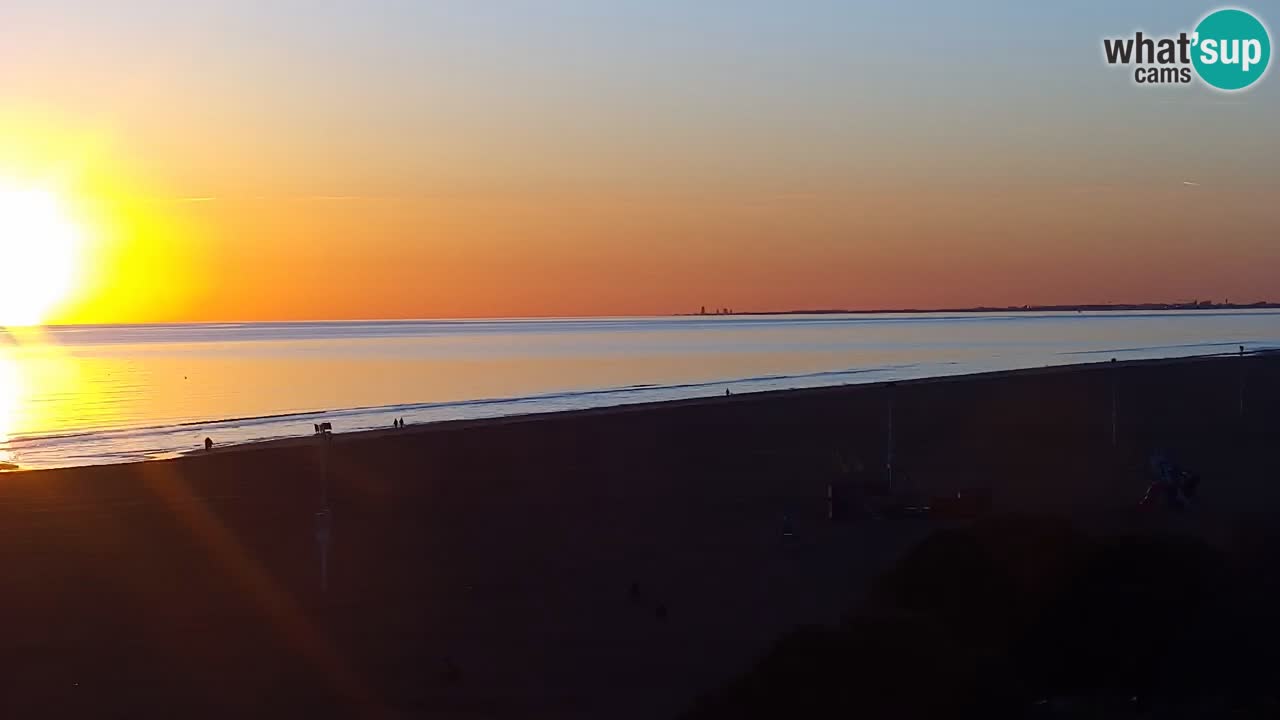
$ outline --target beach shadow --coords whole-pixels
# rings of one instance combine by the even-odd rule
[[[754,668],[722,690],[702,698],[686,717],[695,719],[787,717],[939,717],[971,712],[986,717],[1182,717],[1193,716],[1274,717],[1280,641],[1274,608],[1279,599],[1264,552],[1228,553],[1189,535],[1155,533],[1093,538],[1052,517],[996,517],[965,529],[939,531],[911,550],[839,627],[803,627],[782,638]]]

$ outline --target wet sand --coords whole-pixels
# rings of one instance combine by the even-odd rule
[[[832,623],[904,550],[947,520],[925,516],[829,523],[826,496],[836,450],[860,459],[869,477],[885,472],[891,406],[896,490],[924,501],[968,488],[989,489],[995,510],[1051,511],[1092,527],[1174,522],[1229,546],[1269,522],[1280,503],[1280,454],[1273,449],[1280,418],[1280,356],[1106,364],[901,383],[782,392],[347,434],[245,446],[140,464],[0,474],[0,708],[5,716],[608,717],[671,717],[752,664],[780,634],[801,623]],[[1203,509],[1168,520],[1132,510],[1146,488],[1145,457],[1157,445],[1205,475]],[[331,507],[327,591],[322,591],[316,511]]]

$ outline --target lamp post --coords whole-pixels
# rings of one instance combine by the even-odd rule
[[[886,385],[887,395],[887,428],[886,451],[886,487],[891,493],[894,485],[894,473],[893,469],[894,461],[894,383],[890,382]]]
[[[327,593],[328,581],[328,551],[332,536],[332,515],[328,501],[331,434],[325,430],[319,433],[321,459],[320,478],[320,509],[315,514],[315,534],[319,556],[320,568],[320,584],[322,593]]]
[[[1245,363],[1245,349],[1242,344],[1239,348],[1239,356],[1241,360],[1239,373],[1238,388],[1238,411],[1239,417],[1243,419],[1245,414],[1245,393],[1247,366]]]
[[[1114,447],[1118,445],[1118,381],[1116,371],[1111,372],[1111,442]],[[1110,363],[1115,363],[1116,359],[1112,358]]]

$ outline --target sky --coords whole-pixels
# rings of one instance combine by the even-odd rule
[[[1216,5],[1196,2],[813,2],[647,0],[339,1],[99,2],[90,0],[0,3],[0,176],[52,183],[87,235],[75,289],[48,320],[78,322],[663,314],[717,307],[753,310],[1280,299],[1275,269],[1280,266],[1280,80],[1274,71],[1246,93],[1224,94],[1199,86],[1141,87],[1102,59],[1101,38],[1187,30]],[[1280,22],[1280,9],[1256,5],[1263,21]]]

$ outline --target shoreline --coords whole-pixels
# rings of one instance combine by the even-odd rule
[[[881,388],[892,385],[908,386],[973,379],[991,379],[1114,367],[1144,367],[1242,356],[1237,351],[1161,358],[1082,362],[893,380],[743,392],[727,397],[720,395],[635,402],[584,408],[523,413],[477,418],[450,419],[406,424],[406,428],[369,428],[333,431],[331,441],[342,442],[391,436],[414,435],[424,432],[442,432],[517,422],[535,422],[547,418],[605,415],[617,412],[643,412],[664,407],[677,408],[753,398],[781,397],[792,394],[801,395],[864,388]],[[215,444],[211,452],[201,447],[163,452],[153,457],[107,462],[39,467],[25,467],[20,463],[11,463],[11,467],[0,466],[0,477],[17,473],[28,473],[175,461],[193,457],[253,451],[305,447],[318,442],[319,436],[312,434]],[[52,437],[63,439],[99,433],[178,429],[223,423],[293,418],[313,418],[318,422],[324,421],[326,413],[374,412],[400,406],[390,405],[308,411],[228,419],[189,421],[173,425],[149,426],[85,431]],[[1243,357],[1280,356],[1280,348],[1245,351]],[[476,402],[491,404],[523,401],[523,397],[465,401],[457,404]],[[613,390],[589,391],[603,395]],[[718,385],[718,381],[704,383],[709,386]],[[726,385],[740,380],[724,380]]]
[[[753,399],[824,393],[861,388],[875,389],[890,386],[915,386],[943,382],[971,380],[999,380],[1004,378],[1114,368],[1136,368],[1237,357],[1280,357],[1280,350],[1270,349],[1243,353],[1230,352],[1161,358],[1090,362],[934,376],[901,380],[757,391],[726,396],[714,395],[703,397],[639,402],[578,409],[525,413],[482,418],[443,420],[424,423],[411,423],[402,428],[374,428],[331,432],[330,442],[362,441],[394,436],[413,436],[421,433],[446,432],[514,423],[535,422],[549,418],[575,418],[696,406],[706,403],[716,404]],[[174,452],[163,457],[114,463],[8,470],[29,473],[50,470],[66,470],[104,465],[114,466],[179,460],[184,458],[252,451],[305,447],[321,442],[321,437],[313,434],[215,445],[211,451],[200,448]],[[353,410],[376,410],[380,407],[369,407],[262,416],[266,418],[314,415],[323,421],[323,413]],[[235,418],[226,420],[196,421],[187,424],[230,422],[253,418]],[[504,402],[515,399],[498,399],[484,402]]]
[[[396,416],[414,425],[607,406],[636,405],[718,395],[727,388],[736,394],[878,383],[934,376],[954,377],[1012,369],[1089,363],[1115,356],[1121,360],[1221,353],[1243,340],[1253,352],[1276,348],[1274,312],[1223,311],[1181,330],[1168,331],[1168,321],[1151,319],[1081,320],[1069,313],[1039,314],[1061,320],[1021,320],[1009,314],[979,323],[1001,340],[986,352],[971,348],[954,322],[930,323],[910,337],[936,337],[941,345],[901,343],[901,330],[914,326],[906,316],[865,322],[853,316],[834,321],[839,330],[818,344],[820,354],[810,356],[808,346],[788,347],[785,338],[808,337],[810,320],[825,328],[829,319],[747,321],[736,323],[642,321],[637,327],[655,326],[689,340],[676,355],[711,351],[702,365],[663,367],[674,359],[642,353],[633,364],[582,365],[595,351],[581,349],[547,363],[580,372],[549,373],[534,359],[525,371],[519,360],[510,373],[467,378],[465,364],[449,358],[437,373],[428,352],[422,365],[406,357],[394,360],[395,377],[357,371],[346,381],[333,367],[341,337],[361,337],[373,343],[369,348],[389,347],[421,333],[393,326],[354,330],[342,324],[323,330],[304,323],[287,331],[268,328],[211,331],[181,324],[176,331],[69,335],[64,342],[92,347],[127,337],[139,342],[176,342],[195,353],[190,367],[185,359],[168,371],[159,359],[151,370],[175,385],[154,403],[147,400],[148,387],[102,380],[113,392],[98,398],[89,385],[59,394],[50,384],[29,387],[30,401],[46,409],[39,416],[20,412],[8,422],[9,439],[0,444],[0,459],[17,463],[22,471],[155,460],[190,455],[209,436],[218,447],[280,441],[311,435],[311,423],[329,421],[341,433],[391,427]],[[258,341],[265,338],[283,350],[298,343],[324,351],[299,367],[325,368],[326,378],[319,387],[281,376],[259,391],[247,389],[283,367],[253,360],[241,376],[211,364],[217,341]],[[632,328],[633,320],[583,325],[586,349],[617,330]],[[539,343],[552,342],[569,328],[560,322],[544,326],[531,322],[527,327]],[[469,338],[524,331],[504,325],[462,334]],[[743,334],[760,342],[722,347],[729,355],[715,355],[718,346]],[[1135,342],[1129,328],[1160,330],[1147,342]],[[455,333],[455,329],[422,330],[425,339]],[[865,337],[854,327],[872,321],[876,331]],[[1062,321],[1069,335],[1054,340],[1053,327]],[[101,373],[103,362],[88,363],[86,372]],[[1022,328],[1039,340],[1018,339]],[[652,340],[625,340],[647,348]],[[1207,342],[1206,338],[1236,338],[1230,342]],[[400,356],[393,352],[370,367]]]

